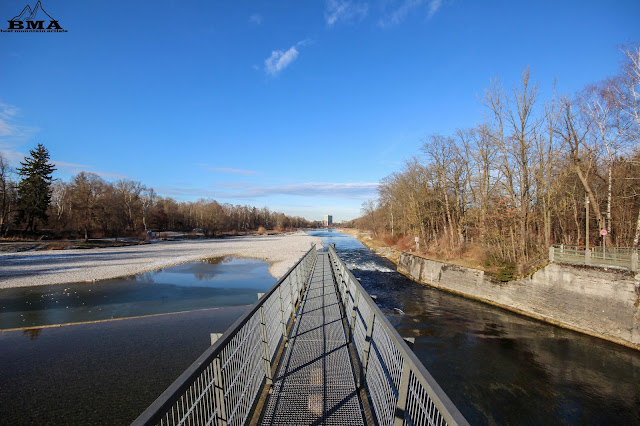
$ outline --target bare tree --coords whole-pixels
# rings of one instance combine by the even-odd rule
[[[618,99],[623,113],[629,120],[628,125],[624,127],[624,133],[631,145],[636,147],[640,145],[640,45],[623,47],[622,51],[625,57],[623,63],[621,76],[619,84],[616,86],[619,94]],[[634,247],[640,245],[640,210],[639,208],[636,224],[636,229],[633,242]]]
[[[98,175],[91,173],[81,172],[72,179],[71,188],[73,194],[72,197],[73,208],[79,224],[84,234],[85,242],[89,237],[89,232],[97,221],[100,207],[100,197],[104,190],[105,183]]]
[[[16,184],[12,178],[12,170],[4,156],[0,152],[0,234],[5,235],[9,229],[11,213],[15,210],[17,197]]]

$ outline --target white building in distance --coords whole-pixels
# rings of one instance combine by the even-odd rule
[[[327,226],[331,226],[333,222],[331,221],[333,220],[332,215],[325,215],[324,218],[324,225]]]

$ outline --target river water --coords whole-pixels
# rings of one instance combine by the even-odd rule
[[[338,253],[369,293],[378,296],[377,303],[403,337],[415,337],[414,352],[471,424],[640,424],[640,352],[528,318],[482,303],[418,284],[397,273],[393,263],[377,255],[352,237],[333,230],[317,230],[308,233],[321,237],[325,246],[334,242]]]

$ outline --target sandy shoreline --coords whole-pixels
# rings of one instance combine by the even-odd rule
[[[147,245],[92,249],[74,249],[70,250],[9,253],[0,254],[0,289],[5,288],[84,282],[127,276],[211,257],[230,256],[261,259],[271,264],[269,268],[270,274],[277,278],[283,275],[310,247],[313,242],[321,249],[321,239],[300,231],[291,234],[268,236],[246,236],[216,240],[159,242]]]

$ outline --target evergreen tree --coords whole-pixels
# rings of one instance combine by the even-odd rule
[[[19,223],[26,223],[25,231],[30,230],[34,231],[36,227],[36,220],[40,220],[47,224],[47,210],[51,200],[52,173],[55,169],[49,161],[49,154],[46,148],[42,144],[38,144],[36,148],[30,151],[30,156],[26,157],[17,170],[22,179],[18,185],[18,214],[16,220]]]

